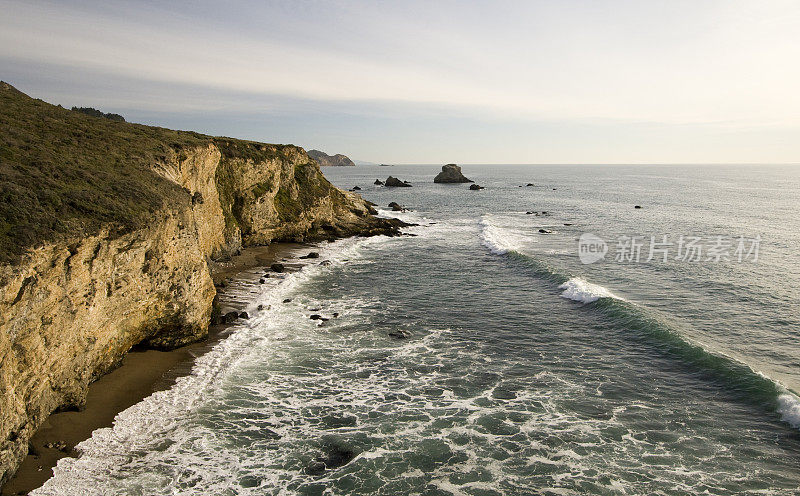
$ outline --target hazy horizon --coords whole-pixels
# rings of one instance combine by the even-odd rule
[[[27,2],[0,0],[6,14],[0,21],[0,77],[34,97],[65,106],[90,106],[124,115],[129,121],[276,143],[291,143],[374,163],[549,164],[796,164],[800,159],[800,102],[796,89],[800,83],[800,49],[800,3],[776,0],[765,2],[588,2],[404,3],[336,2],[269,3],[153,2]]]

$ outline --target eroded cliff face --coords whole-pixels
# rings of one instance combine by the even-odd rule
[[[0,266],[0,485],[11,476],[28,449],[28,440],[50,413],[59,409],[80,408],[85,402],[88,384],[117,365],[128,350],[140,343],[162,349],[180,346],[206,337],[215,291],[207,262],[232,254],[243,245],[264,244],[279,240],[318,240],[357,234],[396,234],[396,223],[373,217],[371,208],[358,196],[333,188],[301,148],[214,138],[202,146],[176,151],[153,165],[153,171],[183,188],[180,199],[159,211],[148,227],[112,237],[108,228],[95,235],[30,250],[19,264]]]

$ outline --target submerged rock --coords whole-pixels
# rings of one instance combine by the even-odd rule
[[[447,164],[442,166],[442,170],[434,179],[434,183],[469,183],[474,182],[463,175],[461,171],[461,167],[455,164]]]
[[[385,182],[385,186],[390,187],[411,187],[411,183],[410,185],[407,181],[402,181],[392,176],[389,176]]]
[[[635,205],[634,208],[636,209],[640,209],[643,208],[639,205]]]
[[[316,259],[320,256],[318,252],[309,252],[308,254],[304,256],[300,256],[299,258],[304,259]]]
[[[527,182],[526,187],[533,187],[535,186],[534,183],[528,183]]]
[[[539,229],[539,231],[538,232],[542,234],[551,234],[552,232],[551,230],[543,229]]]
[[[388,337],[389,336],[396,339],[406,339],[410,337],[411,337],[411,333],[409,331],[402,329],[398,329],[400,330],[395,330],[388,333]]]

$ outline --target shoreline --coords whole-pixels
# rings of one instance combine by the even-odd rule
[[[201,341],[168,351],[133,348],[124,357],[119,367],[104,375],[89,385],[85,407],[79,411],[65,411],[51,413],[30,441],[31,448],[14,475],[2,488],[0,496],[23,495],[42,486],[53,474],[53,468],[61,458],[79,456],[74,446],[90,437],[94,430],[112,425],[117,414],[156,392],[170,388],[178,378],[190,374],[197,358],[206,353],[229,334],[230,324],[209,325],[208,337]],[[213,280],[218,289],[218,295],[224,295],[226,289],[219,287],[220,283],[254,267],[265,266],[286,259],[295,259],[298,255],[305,254],[314,245],[295,243],[275,243],[270,245],[243,248],[240,254],[225,262],[212,262],[210,266]]]

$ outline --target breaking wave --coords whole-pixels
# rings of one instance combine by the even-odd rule
[[[520,252],[510,231],[493,224],[484,217],[481,221],[483,243],[494,254],[511,256],[523,262],[538,277],[554,282],[561,291],[560,297],[586,304],[592,304],[594,308],[612,319],[621,327],[628,330],[631,335],[655,344],[660,351],[676,357],[708,373],[736,391],[742,391],[750,401],[760,404],[780,415],[782,420],[795,428],[800,429],[800,397],[780,383],[735,357],[713,350],[688,338],[681,330],[680,324],[642,305],[621,298],[605,287],[558,271],[530,256]]]

